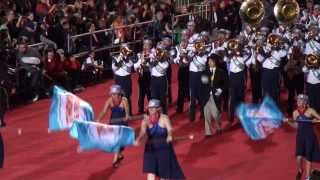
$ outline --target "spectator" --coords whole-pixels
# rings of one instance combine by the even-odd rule
[[[81,84],[81,74],[82,74],[81,70],[81,66],[79,62],[74,55],[67,55],[66,60],[65,62],[64,60],[64,67],[68,74],[71,79],[71,89],[74,91],[76,91],[84,89],[80,84]]]
[[[28,40],[25,38],[21,38],[17,55],[17,60],[19,64],[19,72],[22,78],[20,81],[25,82],[27,87],[27,94],[31,96],[33,102],[37,101],[39,97],[41,82],[40,84],[41,72],[39,66],[41,63],[41,57],[38,51],[32,48],[33,47],[28,47]]]

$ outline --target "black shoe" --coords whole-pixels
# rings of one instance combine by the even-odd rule
[[[189,118],[190,122],[194,122],[195,121],[195,117],[190,116]]]
[[[222,129],[217,129],[216,133],[217,135],[221,135],[222,133]]]
[[[208,134],[206,134],[205,137],[205,139],[208,139],[212,137],[211,133],[210,135]]]
[[[6,125],[6,123],[5,122],[1,122],[0,128],[1,127],[5,127]]]
[[[183,110],[181,109],[176,109],[176,113],[179,114],[183,112]]]
[[[296,175],[296,180],[301,180],[302,174],[303,174],[302,171],[298,171]]]

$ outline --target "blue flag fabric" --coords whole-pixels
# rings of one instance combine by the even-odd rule
[[[71,93],[57,86],[54,86],[53,91],[52,101],[49,113],[49,131],[60,131],[65,130],[71,128],[70,135],[75,138],[77,138],[77,132],[75,128],[72,128],[73,121],[77,119],[85,120],[86,121],[90,121],[94,120],[94,115],[93,110],[90,104]]]
[[[98,149],[102,150],[106,152],[118,152],[122,146],[123,147],[134,144],[135,134],[134,129],[130,127],[125,126],[113,125],[108,125],[95,122],[81,121],[76,120],[73,125],[77,128],[78,134],[78,138],[80,150],[89,150]]]
[[[268,96],[266,96],[261,104],[246,104],[242,103],[237,109],[237,116],[238,116],[245,131],[249,137],[253,140],[258,140],[265,139],[268,135],[272,133],[278,128],[281,126],[283,119],[283,115],[281,111],[280,111],[274,101]]]

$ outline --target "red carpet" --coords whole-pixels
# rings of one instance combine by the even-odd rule
[[[67,132],[47,134],[48,122],[48,111],[51,100],[47,99],[12,110],[7,113],[7,128],[1,129],[5,144],[5,164],[4,169],[0,170],[0,180],[45,180],[49,179],[56,180],[105,180],[109,179],[120,180],[136,180],[147,179],[142,171],[143,144],[139,147],[130,147],[125,150],[125,158],[121,165],[118,169],[112,169],[111,164],[113,155],[96,151],[77,153],[77,143],[69,137]],[[256,179],[263,180],[294,179],[295,175],[295,130],[285,125],[266,140],[257,142],[251,141],[244,133],[240,125],[234,127],[230,130],[226,131],[220,136],[214,136],[209,139],[203,139],[204,125],[202,119],[190,124],[186,113],[176,115],[173,107],[168,111],[174,126],[174,135],[181,136],[191,133],[195,134],[195,140],[180,141],[175,146],[176,153],[187,179],[194,180],[252,180]],[[107,95],[107,91],[112,81],[90,87],[78,95],[92,104],[97,115],[101,110]],[[133,80],[134,84],[132,100],[133,104],[133,112],[137,112],[137,102],[138,90],[135,76]],[[175,100],[177,96],[177,81],[175,75],[172,83]],[[23,128],[21,137],[14,128]],[[140,121],[130,123],[134,127],[138,127]],[[226,118],[225,113],[223,122]]]

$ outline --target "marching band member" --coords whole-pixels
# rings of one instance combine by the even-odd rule
[[[212,43],[212,50],[209,54],[209,55],[214,54],[216,54],[222,57],[224,57],[226,53],[227,39],[230,33],[226,30],[220,29],[222,30],[219,30],[217,39]],[[228,88],[222,93],[223,103],[223,111],[227,111],[228,110],[229,94],[229,90]],[[223,58],[218,59],[222,61],[218,62],[217,61],[217,66],[225,71],[226,74],[228,75],[228,66],[227,62],[224,61]],[[227,82],[229,77],[227,76]]]
[[[201,76],[203,72],[205,69],[206,64],[208,55],[205,51],[205,46],[204,42],[201,37],[198,36],[198,40],[197,38],[193,43],[194,47],[192,47],[190,52],[189,55],[190,59],[189,72],[189,79],[190,99],[190,109],[189,107],[190,112],[189,113],[190,121],[194,121],[195,120],[196,102],[200,103],[200,96]]]
[[[258,59],[262,64],[262,77],[261,81],[262,89],[262,95],[264,96],[268,95],[271,96],[276,103],[279,104],[280,88],[280,65],[282,58],[286,56],[288,52],[284,49],[279,47],[280,46],[279,42],[280,40],[278,35],[273,34],[269,34],[268,39],[267,45],[263,47],[263,55],[259,54],[260,59],[259,57]]]
[[[140,142],[144,135],[147,134],[147,141],[145,145],[143,164],[143,172],[147,174],[147,180],[155,180],[157,175],[161,179],[185,179],[183,172],[176,157],[172,143],[173,138],[172,131],[172,127],[170,122],[169,117],[161,112],[160,101],[156,99],[151,99],[148,104],[148,115],[146,115],[141,123],[140,132],[135,142],[136,146],[140,145]]]
[[[319,59],[318,55],[320,51],[320,44],[317,40],[319,36],[318,33],[319,33],[319,29],[315,26],[311,26],[307,35],[307,39],[308,39],[306,43],[304,52],[307,57],[306,66],[303,67],[303,72],[307,73],[306,84],[306,92],[310,99],[309,103],[310,107],[314,108],[315,110],[320,112],[320,98],[319,94],[320,90],[320,68],[318,65],[314,65],[310,63],[309,63],[308,59],[312,60],[314,55],[318,58],[317,62],[319,63]],[[308,58],[309,55],[312,58]]]
[[[189,71],[189,60],[187,48],[188,44],[188,39],[187,30],[184,30],[182,34],[182,41],[179,46],[178,44],[176,47],[177,51],[177,57],[173,60],[174,62],[175,63],[179,65],[178,74],[178,90],[177,107],[176,112],[178,113],[182,113],[185,99],[189,97]]]
[[[294,29],[292,36],[291,42],[292,46],[289,48],[287,57],[288,61],[284,67],[284,70],[286,74],[286,78],[288,91],[288,114],[292,114],[294,106],[294,104],[295,96],[299,94],[303,93],[304,87],[304,72],[303,74],[302,69],[304,62],[304,56],[303,52],[304,48],[304,42],[300,39],[302,33],[301,33],[300,29]]]
[[[220,111],[220,103],[222,92],[226,90],[227,88],[227,76],[225,72],[223,70],[216,66],[217,63],[221,57],[215,54],[211,54],[208,58],[206,70],[205,70],[201,79],[202,82],[201,87],[202,101],[201,103],[204,108],[205,128],[205,133],[206,137],[208,137],[212,135],[212,131],[211,120],[212,116],[214,118],[217,130],[217,134],[221,134],[222,130],[221,126]]]
[[[110,108],[111,112],[111,115],[109,124],[112,125],[121,125],[128,126],[128,121],[127,121],[130,115],[129,114],[129,106],[127,98],[123,96],[123,92],[120,85],[112,85],[110,88],[109,95],[110,93],[111,97],[109,97],[105,103],[103,110],[101,112],[98,117],[97,122],[101,122],[101,121],[108,111]],[[125,149],[121,147],[119,152],[115,153],[112,165],[114,166],[112,167],[118,167],[120,163],[124,158],[122,151]]]
[[[255,47],[253,47],[251,48],[252,54],[251,58],[253,58],[252,61],[253,63],[250,65],[249,70],[251,83],[252,97],[252,102],[254,103],[258,103],[262,98],[261,79],[262,71],[262,67],[261,63],[257,60],[258,58],[258,54],[261,53],[263,46],[263,39],[257,39],[255,43]]]
[[[172,102],[172,92],[171,88],[172,70],[171,64],[173,61],[172,57],[173,58],[174,58],[176,54],[176,50],[175,47],[172,46],[172,39],[168,36],[167,36],[162,39],[162,43],[164,47],[169,54],[169,65],[167,69],[166,76],[167,74],[168,84],[168,101],[170,105]]]
[[[132,113],[131,106],[131,102],[132,86],[131,75],[134,61],[135,63],[136,61],[132,55],[132,51],[127,44],[122,44],[120,48],[120,53],[116,58],[115,56],[112,62],[112,69],[114,73],[114,79],[116,84],[120,85],[124,92],[129,104],[129,108],[130,116]]]
[[[151,80],[150,66],[150,62],[152,46],[152,40],[150,39],[145,39],[143,42],[143,51],[140,53],[138,53],[138,61],[134,64],[134,68],[136,72],[137,71],[139,75],[138,79],[139,89],[138,108],[139,113],[142,114],[144,113],[144,99],[146,95],[148,100],[152,99],[151,98],[150,82]]]
[[[150,64],[151,70],[151,98],[155,98],[160,100],[162,109],[164,114],[167,114],[167,100],[166,98],[168,85],[166,73],[169,66],[170,65],[168,61],[169,61],[168,52],[167,52],[162,44],[158,44],[156,48],[152,50],[151,60]]]
[[[230,64],[229,83],[229,96],[230,100],[229,115],[229,122],[228,127],[230,127],[234,121],[234,116],[236,108],[240,103],[244,101],[245,81],[245,67],[249,65],[252,61],[248,61],[251,55],[247,50],[248,49],[244,49],[243,48],[241,52],[240,44],[238,40],[239,39],[232,39],[228,41],[228,46],[227,44],[228,51],[227,55],[224,57],[224,61],[228,62]]]

